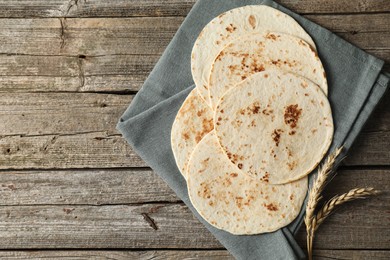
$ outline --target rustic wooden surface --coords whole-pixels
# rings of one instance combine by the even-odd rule
[[[160,180],[132,150],[115,129],[116,122],[140,87],[196,0],[120,0],[114,1],[92,0],[26,0],[18,1],[0,0],[0,257],[22,259],[40,258],[105,259],[181,259],[185,258],[232,259],[228,253],[195,218],[164,182]],[[353,202],[339,210],[319,229],[314,254],[318,259],[390,259],[390,194],[386,193],[370,200]],[[279,2],[329,29],[370,53],[390,62],[390,6],[388,0],[281,0]],[[371,186],[388,191],[390,186],[390,94],[387,94],[358,139],[351,154],[328,189],[326,198],[356,186]],[[303,228],[296,237],[301,246],[305,247],[305,236]]]

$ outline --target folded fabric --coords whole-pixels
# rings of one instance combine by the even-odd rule
[[[334,139],[330,151],[343,144],[347,152],[375,107],[387,89],[389,77],[381,72],[384,62],[355,47],[329,31],[314,23],[269,0],[227,0],[223,1],[207,0],[198,0],[183,23],[144,84],[118,123],[117,128],[133,148],[136,153],[172,188],[194,214],[237,259],[303,259],[305,255],[296,242],[293,237],[303,222],[304,209],[300,214],[289,226],[272,233],[249,236],[236,236],[224,231],[214,228],[201,218],[192,205],[188,197],[186,183],[177,167],[171,150],[170,137],[171,127],[177,112],[190,91],[194,88],[190,69],[191,51],[194,43],[201,30],[208,22],[221,13],[237,7],[253,4],[264,4],[274,7],[296,19],[311,36],[316,43],[318,52],[327,74],[329,89],[329,98],[333,113],[335,129]]]

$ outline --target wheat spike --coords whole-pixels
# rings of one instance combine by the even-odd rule
[[[332,173],[335,162],[338,157],[342,151],[343,147],[341,147],[328,156],[324,164],[319,168],[317,177],[312,187],[309,192],[307,205],[306,208],[306,214],[304,220],[306,226],[307,234],[307,245],[309,257],[309,260],[313,259],[312,258],[312,245],[314,237],[314,231],[313,227],[316,226],[316,219],[314,215],[314,212],[316,208],[318,203],[322,198],[321,194],[326,184],[328,177]]]
[[[324,204],[324,205],[319,211],[315,217],[315,221],[311,224],[313,224],[313,229],[315,232],[318,228],[329,215],[334,211],[335,207],[343,204],[350,201],[358,199],[363,199],[367,197],[368,196],[377,195],[381,192],[371,187],[367,188],[357,188],[353,189],[346,193],[334,197]]]

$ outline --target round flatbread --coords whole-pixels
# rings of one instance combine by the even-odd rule
[[[199,93],[206,102],[211,105],[209,98],[208,87],[210,74],[213,62],[218,55],[225,47],[230,42],[249,34],[258,33],[276,32],[290,34],[302,39],[311,45],[315,50],[315,45],[311,38],[297,22],[293,18],[278,10],[264,5],[250,5],[233,9],[221,14],[206,25],[195,42],[192,52],[191,65],[193,78]]]
[[[306,79],[280,70],[271,70],[255,74],[228,92],[222,97],[215,113],[215,130],[221,146],[228,157],[239,169],[253,177],[272,184],[280,184],[297,180],[310,173],[320,162],[330,146],[333,136],[333,123],[331,109],[327,98],[318,86]]]
[[[265,34],[256,34],[243,38],[238,39],[232,42],[224,49],[220,53],[214,62],[210,77],[209,90],[212,107],[214,110],[220,98],[230,89],[255,73],[270,69],[279,69],[293,73],[307,78],[321,87],[322,90],[327,94],[328,88],[324,69],[320,60],[317,54],[312,47],[301,39],[290,35],[277,33],[269,33]]]
[[[203,137],[213,129],[213,113],[212,111],[198,94],[194,88],[186,99],[179,110],[172,127],[171,134],[171,147],[178,167],[183,176],[186,178],[186,170],[188,161],[192,152]]]
[[[195,149],[188,165],[188,191],[190,199],[193,205],[204,219],[212,225],[216,227],[237,235],[243,235],[256,234],[274,231],[288,224],[294,220],[299,213],[307,191],[307,177],[300,180],[288,184],[278,185],[271,185],[254,179],[241,172],[226,156],[220,147],[214,131],[212,131],[202,139]]]

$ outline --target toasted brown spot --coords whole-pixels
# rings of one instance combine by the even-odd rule
[[[250,15],[248,19],[249,24],[251,25],[254,30],[256,27],[256,18],[252,15]]]
[[[265,109],[261,112],[265,115],[271,115],[273,112],[273,110],[271,109]]]
[[[269,204],[264,206],[270,211],[278,211],[278,207],[272,203]]]
[[[204,136],[208,133],[212,131],[214,127],[213,122],[213,120],[211,119],[207,120],[209,119],[204,118],[202,122],[202,130],[197,132],[195,138],[196,143],[199,143]]]
[[[220,113],[224,113],[224,112],[223,108],[221,111],[220,109]]]
[[[292,128],[294,128],[298,125],[297,124],[302,112],[302,109],[298,108],[298,105],[296,104],[294,105],[289,105],[285,110],[284,116],[284,120],[285,124],[287,124]]]
[[[319,130],[315,129],[312,129],[311,131],[313,134],[317,132]]]
[[[292,193],[289,198],[291,199],[289,200],[293,200],[294,199],[294,195]]]
[[[237,165],[239,169],[242,169],[243,168],[243,164],[241,163],[240,163]]]
[[[249,107],[248,108],[249,111],[253,113],[251,114],[258,114],[260,111],[260,103],[256,101],[257,102],[255,102]]]
[[[248,96],[252,96],[252,93],[248,92],[247,94]]]
[[[290,170],[292,170],[297,166],[297,162],[295,161],[294,161],[290,163],[287,163],[287,167],[288,166]]]
[[[234,178],[238,176],[238,174],[236,173],[231,173],[230,176]]]
[[[218,55],[216,59],[217,60],[221,61],[223,56],[225,55],[224,51],[221,51]]]
[[[235,202],[238,208],[241,208],[242,206],[243,197],[235,197]]]
[[[322,100],[320,103],[321,106],[324,106],[324,104]]]
[[[241,75],[241,79],[244,80],[247,78],[247,77],[243,75],[242,77]]]
[[[266,36],[267,39],[276,40],[277,38],[278,37],[274,34],[270,33],[269,32]]]
[[[301,85],[303,88],[307,88],[308,86],[307,82],[302,82]]]
[[[304,94],[305,96],[309,96],[309,94],[307,93]]]
[[[279,146],[281,134],[284,131],[280,129],[275,129],[273,133],[271,135],[274,141],[276,146]]]
[[[292,131],[291,132],[290,130],[289,135],[295,135],[296,133],[296,131],[294,130]]]
[[[264,182],[267,182],[268,184],[269,180],[269,174],[267,171],[262,178],[260,180]]]
[[[186,131],[184,134],[183,132],[183,137],[185,140],[189,140],[190,137],[188,133]]]
[[[257,126],[255,120],[252,120],[251,122],[251,126],[254,127],[256,127]]]
[[[316,69],[313,69],[313,73],[316,73]]]
[[[227,28],[226,26],[226,31],[228,31],[230,33],[234,32],[234,31],[238,28],[232,25],[234,24],[230,24]]]
[[[268,78],[268,74],[264,74],[264,78]]]

